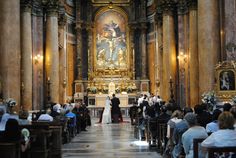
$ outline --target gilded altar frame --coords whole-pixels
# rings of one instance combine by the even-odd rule
[[[234,61],[225,61],[216,65],[215,70],[215,80],[216,80],[215,84],[215,88],[216,94],[219,100],[225,102],[231,102],[231,100],[236,94],[236,62]]]
[[[113,6],[112,9],[105,7],[101,8],[96,14],[94,19],[93,38],[93,55],[92,59],[93,59],[92,63],[94,68],[92,73],[94,74],[93,76],[105,78],[122,77],[125,77],[121,75],[124,75],[128,78],[132,78],[132,73],[128,72],[132,71],[131,66],[131,59],[130,36],[130,30],[128,24],[128,16],[126,12],[123,9],[119,7]],[[123,50],[123,57],[125,61],[124,63],[123,63],[116,61],[118,57],[118,54],[116,54],[115,62],[109,62],[108,58],[105,63],[102,63],[102,59],[106,58],[110,55],[105,54],[102,49],[98,50],[98,38],[103,38],[101,37],[97,37],[100,36],[100,31],[98,34],[98,28],[100,23],[107,25],[105,22],[97,21],[103,19],[101,18],[103,15],[106,21],[110,20],[113,21],[113,19],[109,19],[109,15],[113,15],[111,17],[117,16],[118,18],[115,17],[116,21],[119,17],[123,18],[124,24],[123,28],[125,29],[125,39],[126,49],[125,51],[124,47],[119,47],[119,51],[117,45],[113,44],[114,50],[116,50],[116,52],[122,52],[120,53],[121,55]],[[107,44],[108,43],[114,43],[109,41],[113,41],[113,37],[101,40],[108,40]],[[101,54],[103,53],[103,56],[100,57],[100,52]],[[98,59],[98,54],[100,59],[101,57],[101,60]],[[100,67],[98,64],[100,60]],[[105,16],[106,13],[108,17]],[[116,23],[117,21],[113,22]],[[122,28],[121,31],[122,33]],[[114,60],[109,60],[112,61]]]

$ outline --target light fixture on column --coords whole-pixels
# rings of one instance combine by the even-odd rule
[[[182,52],[180,52],[180,53],[177,57],[179,62],[179,66],[181,74],[182,75],[184,75],[185,71],[185,65],[187,62],[187,55]]]
[[[41,54],[36,54],[38,55],[35,55],[33,59],[34,59],[34,63],[37,64],[41,61],[42,61],[43,57]]]
[[[63,87],[65,88],[67,83],[65,78],[64,80],[63,78]]]

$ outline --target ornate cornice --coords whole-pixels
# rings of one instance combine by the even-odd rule
[[[187,14],[188,12],[189,7],[188,9],[189,6],[188,4],[189,4],[187,0],[179,0],[177,4],[178,14],[181,14],[179,15],[183,14]]]
[[[188,0],[189,11],[190,10],[197,10],[197,4],[198,0]]]
[[[43,10],[42,1],[40,0],[33,0],[32,3],[32,14],[38,16],[43,16]]]
[[[20,0],[21,12],[30,12],[31,14],[32,10],[32,0]]]
[[[174,9],[175,11],[176,4],[175,0],[161,0],[160,3],[161,9],[162,7],[163,14],[171,14],[172,16]]]

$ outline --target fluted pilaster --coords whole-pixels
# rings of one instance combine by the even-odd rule
[[[22,59],[21,57],[22,72],[21,76],[22,76],[21,82],[22,87],[21,88],[21,97],[23,109],[29,111],[27,110],[32,110],[32,66],[33,68],[32,61],[32,46],[31,17],[31,11],[32,7],[31,0],[21,0],[21,47]]]

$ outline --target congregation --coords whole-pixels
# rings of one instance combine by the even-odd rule
[[[26,111],[20,111],[18,115],[12,111],[12,107],[16,106],[16,102],[11,100],[6,103],[6,105],[0,105],[0,150],[3,157],[7,157],[11,156],[19,158],[30,158],[36,157],[40,158],[53,157],[61,157],[61,144],[69,143],[71,139],[82,131],[87,131],[86,128],[87,126],[91,126],[91,121],[88,108],[86,107],[85,103],[80,102],[76,103],[67,103],[62,106],[60,104],[52,103],[50,105],[45,111],[34,112],[30,114]],[[13,145],[11,150],[7,150],[6,146],[10,143],[14,144]]]
[[[150,147],[157,147],[164,157],[172,157],[176,158],[181,157],[193,158],[194,157],[194,144],[193,146],[194,139],[202,139],[201,147],[198,152],[198,157],[205,157],[207,154],[207,148],[214,147],[233,147],[232,151],[235,151],[236,141],[236,106],[226,102],[223,106],[220,106],[211,111],[209,109],[209,105],[204,103],[196,105],[194,108],[186,107],[182,109],[174,102],[166,103],[158,96],[150,95],[152,96],[141,95],[138,100],[130,109],[131,124],[135,125],[136,132],[136,136],[138,139],[145,140],[149,142]],[[231,157],[236,156],[231,153]]]

